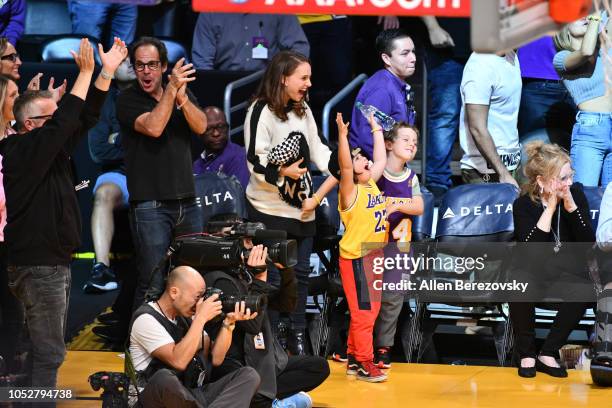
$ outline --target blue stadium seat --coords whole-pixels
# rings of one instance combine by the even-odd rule
[[[54,37],[44,42],[41,46],[41,58],[43,62],[64,63],[73,63],[74,59],[70,52],[70,50],[78,52],[79,46],[82,36],[69,34],[71,35],[63,35]],[[91,36],[89,39],[91,44],[94,49],[94,57],[97,65],[101,65],[101,61],[98,52],[97,45],[99,41]]]
[[[209,219],[215,215],[227,213],[235,213],[243,218],[247,218],[246,199],[242,186],[235,176],[229,176],[223,173],[211,172],[205,172],[194,177],[196,197],[200,200],[202,206],[203,220],[203,226],[205,226]]]
[[[510,242],[513,238],[513,225],[512,206],[519,193],[512,185],[501,183],[463,185],[449,190],[444,197],[439,208],[435,241],[432,254],[447,256],[481,256],[482,247],[478,244]],[[441,294],[436,302],[450,305],[442,310],[436,309],[435,314],[445,316],[442,320],[445,324],[455,324],[458,319],[467,318],[478,320],[478,325],[488,325],[498,329],[497,322],[492,322],[489,318],[503,318],[501,346],[498,350],[499,364],[503,365],[512,341],[512,330],[509,318],[503,311],[501,306],[485,293],[470,299],[462,298],[460,303],[454,293],[446,297]],[[407,360],[412,361],[412,353],[418,349],[416,361],[420,358],[423,345],[423,322],[431,313],[429,309],[430,303],[423,300],[420,293],[421,300],[417,302],[415,317],[407,334],[408,339],[403,339]],[[488,247],[484,273],[503,273],[505,267],[498,265],[494,267],[496,261],[500,261],[507,253],[505,246],[499,245],[498,254],[494,248]],[[425,270],[425,279],[439,278],[451,280],[465,277],[452,272]],[[468,303],[472,306],[497,307],[492,313],[473,313],[465,307],[457,307],[458,302],[462,306]],[[486,321],[479,320],[486,317]]]
[[[421,191],[424,204],[424,211],[422,215],[413,217],[412,228],[412,242],[422,242],[432,238],[433,233],[434,201],[434,197],[432,193],[423,186],[421,186]]]
[[[165,45],[167,49],[168,53],[168,60],[169,62],[168,69],[171,70],[174,64],[181,58],[185,58],[186,63],[189,62],[189,55],[185,47],[180,43],[172,39],[168,38],[160,38]]]
[[[48,35],[69,34],[72,32],[71,23],[66,0],[28,0],[27,5],[24,35]]]
[[[316,234],[313,244],[313,252],[317,254],[321,262],[325,267],[326,274],[310,278],[309,287],[309,295],[313,296],[314,302],[320,314],[318,325],[314,330],[314,338],[312,342],[313,354],[325,356],[325,350],[320,349],[326,346],[329,332],[328,323],[329,316],[337,298],[343,295],[342,286],[338,275],[339,243],[341,236],[337,234],[340,226],[340,216],[338,210],[338,192],[337,188],[328,193],[316,210]],[[313,176],[313,183],[315,192],[325,180],[327,176]],[[319,303],[319,294],[324,299]],[[327,250],[331,256],[325,255]]]
[[[591,224],[594,231],[596,231],[598,223],[599,217],[599,212],[603,195],[606,189],[602,187],[583,187],[584,192],[588,202],[590,210]]]

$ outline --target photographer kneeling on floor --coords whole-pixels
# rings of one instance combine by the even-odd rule
[[[297,298],[297,281],[292,268],[285,268],[277,263],[281,276],[280,288],[267,284],[268,274],[266,263],[268,249],[261,245],[254,246],[250,238],[243,237],[243,247],[250,251],[245,269],[222,272],[205,272],[204,275],[208,285],[222,291],[224,297],[248,295],[254,297],[261,295],[267,297],[267,302],[263,302],[259,315],[251,320],[238,322],[233,333],[234,338],[224,361],[213,369],[213,379],[222,378],[246,367],[254,367],[261,378],[260,388],[253,398],[250,406],[254,408],[280,408],[285,407],[308,408],[312,406],[312,401],[305,391],[310,391],[318,386],[328,377],[330,372],[328,363],[324,358],[306,355],[288,356],[273,334],[267,313],[268,307],[282,312],[294,310]],[[212,339],[218,338],[224,331],[220,323],[206,325]],[[237,216],[225,215],[222,221],[239,224],[243,221]],[[219,233],[212,228],[209,224],[208,233]],[[220,217],[214,217],[216,222]]]
[[[212,344],[204,328],[205,324],[222,313],[222,305],[216,293],[204,299],[206,284],[199,272],[189,266],[179,266],[170,272],[164,292],[159,300],[144,304],[134,314],[130,332],[129,352],[138,377],[139,386],[146,384],[138,399],[144,407],[197,407],[232,408],[248,406],[260,383],[260,377],[253,368],[245,367],[210,382],[211,366],[221,366],[232,343],[232,332],[236,321],[250,320],[257,317],[257,313],[252,314],[243,302],[236,304],[235,311],[227,314],[223,320]]]

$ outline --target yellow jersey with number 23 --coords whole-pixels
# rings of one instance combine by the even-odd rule
[[[386,241],[386,206],[385,199],[373,179],[370,179],[367,185],[357,184],[357,192],[355,200],[347,209],[342,209],[339,203],[339,210],[341,219],[345,227],[345,231],[340,243],[340,256],[346,259],[356,259],[365,256],[370,249],[381,248]],[[367,251],[362,251],[362,243],[381,245],[370,245]]]

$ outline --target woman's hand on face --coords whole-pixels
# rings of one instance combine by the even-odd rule
[[[558,189],[559,196],[560,196],[563,202],[564,209],[568,212],[573,212],[577,207],[574,200],[571,192],[570,187],[567,183],[563,183],[565,184],[560,185]]]
[[[288,177],[295,180],[299,179],[303,175],[307,172],[307,168],[301,168],[300,165],[304,159],[302,158],[288,166],[282,166],[280,169],[279,174],[282,176]]]

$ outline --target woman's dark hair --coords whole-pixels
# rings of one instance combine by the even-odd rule
[[[283,78],[292,75],[300,64],[305,63],[310,64],[310,60],[305,56],[295,51],[281,51],[273,57],[267,67],[263,77],[255,94],[252,100],[259,100],[265,102],[273,113],[284,122],[288,119],[286,108],[284,100],[285,91],[283,83]],[[306,113],[306,107],[304,101],[294,103],[293,110],[298,117],[302,118]]]
[[[164,43],[160,40],[154,37],[145,37],[140,38],[136,41],[130,46],[129,54],[130,60],[132,64],[136,64],[135,53],[137,49],[143,46],[151,45],[155,47],[158,51],[160,61],[162,66],[168,63],[168,54],[167,49]]]

